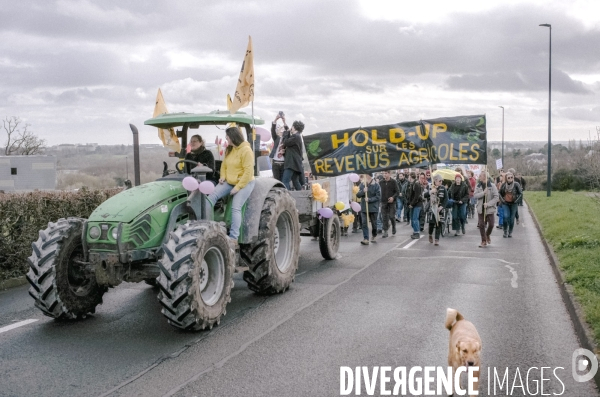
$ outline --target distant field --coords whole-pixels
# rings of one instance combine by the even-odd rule
[[[553,248],[560,262],[560,266],[564,273],[566,282],[573,286],[575,296],[582,307],[585,314],[585,318],[592,328],[596,341],[600,341],[600,220],[600,197],[599,193],[579,192],[553,192],[550,198],[546,197],[546,192],[534,192],[528,191],[525,198],[541,224],[543,236]]]
[[[57,190],[69,190],[78,189],[84,186],[94,189],[102,189],[123,186],[123,181],[127,179],[134,180],[134,160],[132,147],[125,147],[121,150],[117,147],[110,148],[100,147],[99,152],[83,153],[50,153],[57,156]],[[160,148],[154,148],[150,149],[140,148],[140,174],[141,184],[155,180],[162,175],[163,162],[167,163],[169,169],[173,169],[178,159],[169,157],[166,149]]]

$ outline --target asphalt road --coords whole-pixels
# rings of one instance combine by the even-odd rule
[[[522,221],[511,239],[503,239],[498,229],[494,229],[492,245],[485,249],[478,248],[479,234],[472,220],[464,236],[443,238],[438,248],[424,238],[413,243],[408,226],[402,224],[397,235],[366,247],[360,245],[361,234],[343,237],[338,260],[322,261],[316,243],[303,236],[297,280],[287,293],[265,298],[252,294],[238,274],[225,320],[211,331],[195,333],[181,332],[169,326],[161,314],[155,290],[144,284],[124,284],[106,294],[95,315],[78,322],[57,322],[40,314],[27,293],[27,286],[0,292],[0,396],[340,396],[340,366],[366,367],[372,372],[374,366],[406,367],[447,366],[448,332],[444,327],[446,307],[455,308],[476,325],[483,342],[480,395],[539,395],[539,367],[552,367],[545,375],[544,393],[568,396],[598,396],[593,382],[575,383],[571,374],[573,352],[579,345],[540,240],[525,206],[520,208]],[[486,374],[488,370],[509,375],[503,389]],[[6,327],[29,318],[37,321],[3,332]],[[364,383],[361,392],[367,396]]]

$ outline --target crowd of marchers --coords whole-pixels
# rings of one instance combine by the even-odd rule
[[[456,237],[466,234],[465,226],[469,221],[477,219],[477,225],[481,238],[480,248],[484,248],[492,243],[492,235],[497,215],[498,221],[497,228],[502,229],[504,238],[512,238],[515,224],[519,223],[519,206],[522,206],[525,181],[514,169],[500,170],[496,178],[492,179],[486,171],[481,171],[477,177],[471,170],[464,171],[461,167],[455,167],[453,180],[448,179],[448,173],[433,173],[429,170],[419,171],[404,170],[386,171],[375,175],[364,174],[361,182],[357,183],[356,199],[361,205],[361,214],[356,217],[352,227],[352,233],[363,233],[361,244],[366,245],[376,242],[378,237],[387,238],[391,235],[397,235],[397,224],[405,222],[412,227],[411,239],[419,239],[422,233],[427,231],[429,243],[439,246],[442,228],[448,227],[450,235]]]
[[[390,226],[392,237],[397,233],[397,223],[406,222],[412,226],[412,239],[419,239],[427,227],[429,242],[438,246],[443,228],[451,229],[456,237],[466,234],[465,225],[477,215],[482,248],[490,244],[496,214],[499,221],[497,227],[503,229],[503,237],[511,239],[515,223],[519,223],[518,207],[522,205],[525,180],[513,169],[501,170],[494,180],[483,170],[476,179],[472,170],[465,170],[458,166],[453,172],[435,173],[430,171],[394,170],[373,174],[363,174],[362,181],[356,183],[353,200],[361,203],[360,215],[353,218],[352,233],[358,233],[361,229],[364,237],[360,244],[367,245],[376,241],[377,237],[389,238]],[[213,203],[219,198],[229,194],[234,195],[230,236],[233,240],[237,240],[241,215],[241,208],[254,187],[254,160],[250,147],[237,127],[230,127],[226,131],[228,146],[220,171],[208,174],[206,179],[218,181],[215,191],[207,198]],[[302,133],[305,125],[300,121],[293,121],[291,129],[287,125],[284,112],[279,112],[272,123],[271,133],[274,144],[269,156],[273,177],[281,181],[288,190],[299,190],[307,188],[312,177],[303,170],[303,145]],[[185,156],[189,163],[203,164],[214,170],[214,159],[209,151],[205,149],[203,140],[198,134],[191,137],[191,151]],[[349,225],[342,228],[342,235],[347,235]]]

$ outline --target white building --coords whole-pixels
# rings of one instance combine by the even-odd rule
[[[57,160],[55,156],[49,155],[36,155],[22,156],[12,155],[10,156],[0,156],[0,189],[6,192],[15,191],[55,190],[56,186],[56,166]]]

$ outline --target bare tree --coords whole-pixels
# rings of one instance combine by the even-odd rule
[[[17,116],[7,116],[3,121],[2,119],[4,132],[6,135],[6,142],[4,146],[4,155],[30,155],[41,154],[46,149],[45,140],[38,138],[33,132],[29,130],[30,124],[25,123]]]

